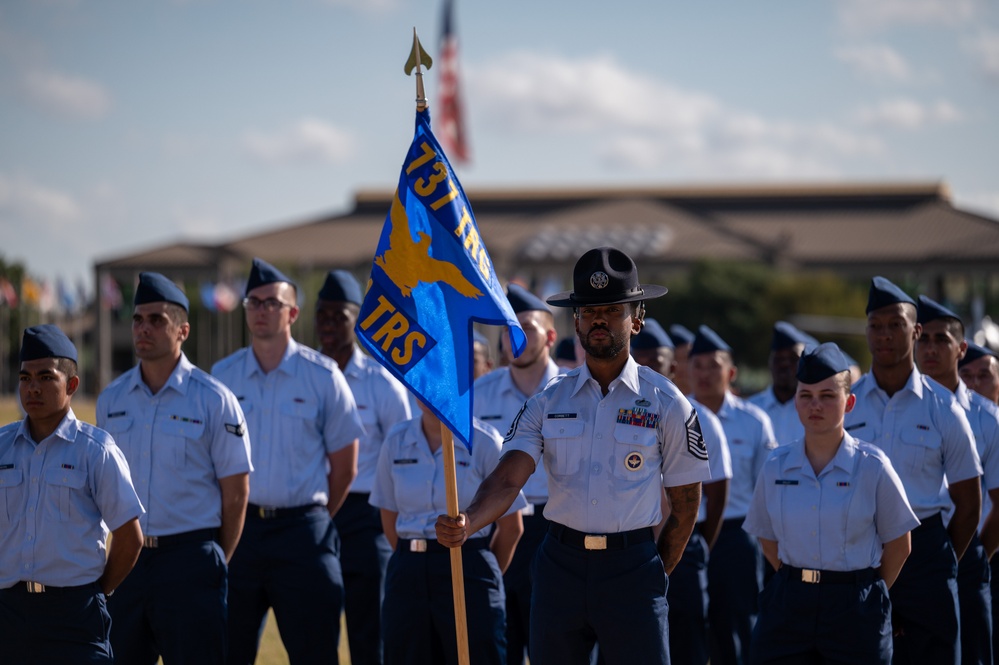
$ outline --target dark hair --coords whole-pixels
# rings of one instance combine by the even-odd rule
[[[67,381],[78,375],[78,366],[76,362],[68,358],[60,358],[56,358],[56,369],[60,372],[66,375]]]

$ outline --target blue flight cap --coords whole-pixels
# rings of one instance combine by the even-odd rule
[[[359,305],[363,303],[363,294],[360,284],[350,272],[343,270],[331,270],[327,275],[324,283],[318,294],[318,300],[353,303]]]
[[[999,358],[999,354],[987,347],[981,346],[971,341],[968,341],[966,355],[958,363],[959,368],[983,357],[989,356]]]
[[[297,284],[276,268],[260,258],[254,258],[246,288],[245,295],[249,295],[251,291],[261,286],[273,283],[282,282],[290,284],[297,289]]]
[[[847,357],[835,343],[829,342],[819,345],[804,352],[799,360],[796,377],[800,383],[809,385],[818,383],[830,377],[850,369],[850,362]]]
[[[189,312],[189,300],[179,286],[162,274],[153,272],[142,272],[139,276],[139,282],[134,295],[133,306],[157,302],[164,302],[176,304]]]
[[[573,338],[564,338],[557,343],[555,351],[555,360],[565,360],[577,362],[575,346],[575,342]]]
[[[916,302],[900,288],[888,279],[880,276],[876,276],[872,279],[870,287],[868,303],[865,312],[868,314],[877,309],[890,305],[900,303],[907,303],[915,306]]]
[[[78,358],[76,349],[73,343],[57,326],[50,324],[43,324],[26,328],[23,333],[21,349],[19,358],[21,362],[47,358],[66,358],[76,362]]]
[[[951,318],[963,323],[961,319],[956,313],[924,295],[918,296],[917,313],[917,323],[922,324],[938,319],[945,318]]]
[[[507,289],[507,298],[515,314],[528,311],[540,311],[551,312],[550,308],[542,300],[527,289],[515,283],[509,283]]]
[[[793,347],[799,344],[807,345],[818,345],[819,343],[815,338],[800,330],[793,325],[785,321],[779,321],[774,324],[771,347],[772,351]]]
[[[662,347],[668,347],[675,350],[675,345],[669,336],[656,319],[646,318],[640,332],[631,339],[631,348],[639,350],[656,349]]]
[[[675,346],[680,346],[690,344],[692,344],[695,338],[695,334],[683,325],[679,324],[672,324],[669,329],[669,334]]]
[[[699,354],[712,353],[719,351],[724,351],[731,354],[733,349],[714,331],[709,327],[705,325],[700,325],[694,340],[688,357],[692,357]]]

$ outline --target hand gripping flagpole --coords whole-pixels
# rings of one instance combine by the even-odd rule
[[[458,659],[459,665],[470,665],[468,646],[467,618],[463,580],[462,548],[450,548],[454,611]],[[454,446],[452,433],[445,423],[441,421],[447,514],[455,519],[459,513]],[[432,59],[421,46],[414,26],[412,51],[403,71],[409,76],[415,69],[416,83],[416,101],[417,111],[424,111],[428,106],[425,91],[421,66],[432,67]]]

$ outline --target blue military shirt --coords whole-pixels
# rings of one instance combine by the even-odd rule
[[[758,475],[770,451],[777,446],[770,419],[762,409],[728,392],[725,396],[722,406],[716,414],[721,421],[727,440],[732,461],[732,479],[730,485],[729,498],[723,515],[725,519],[740,518],[745,516],[749,508]]]
[[[706,484],[732,478],[733,474],[731,458],[724,430],[718,417],[709,409],[689,396],[688,400],[697,412],[704,441],[708,454],[709,469],[711,478]],[[706,497],[702,496],[697,521],[702,523],[706,518]]]
[[[141,378],[141,363],[121,375],[100,394],[97,403],[97,424],[112,434],[128,461],[136,491],[147,511],[140,519],[143,534],[151,536],[162,536],[221,526],[222,501],[218,479],[250,471],[250,441],[242,410],[232,392],[218,380],[194,366],[183,353],[165,385],[154,396]]]
[[[518,390],[511,377],[509,367],[502,367],[482,376],[474,382],[474,392],[473,415],[504,433],[508,431],[515,417],[526,401],[532,395],[525,395]],[[540,464],[524,486],[523,491],[530,504],[544,504],[548,498],[547,476]],[[555,377],[562,374],[562,370],[549,358],[545,372],[532,394],[539,392]]]
[[[979,476],[982,472],[972,432],[966,416],[952,393],[939,384],[924,376],[914,367],[906,385],[889,399],[869,371],[853,387],[856,403],[852,411],[846,414],[844,426],[851,435],[874,444],[887,454],[905,489],[907,497],[917,517],[924,519],[947,508],[950,502],[943,488],[945,476],[952,483]]]
[[[975,438],[976,446],[983,472],[982,477],[982,508],[979,532],[993,507],[988,492],[999,487],[999,407],[981,395],[969,389],[964,382],[960,380],[955,395],[957,402],[965,411]]]
[[[880,566],[883,545],[902,536],[920,524],[907,501],[902,484],[888,459],[879,448],[858,441],[846,433],[834,458],[816,475],[805,453],[804,441],[799,440],[775,449],[764,463],[743,528],[752,535],[778,542],[778,556],[783,563],[797,567],[838,571],[850,571]]]
[[[348,384],[333,360],[290,339],[281,364],[268,374],[261,369],[251,347],[243,348],[214,365],[211,372],[230,388],[242,406],[253,443],[249,501],[258,505],[277,508],[302,506],[312,504],[325,505],[328,500],[328,454],[344,449],[365,434]]]
[[[538,465],[543,459],[548,479],[549,498],[543,515],[548,519],[587,533],[615,533],[657,525],[661,519],[661,488],[679,486],[709,480],[708,456],[694,409],[670,380],[629,358],[619,376],[611,382],[606,397],[585,364],[553,380],[543,391],[529,398],[505,439],[504,449],[527,452]]]
[[[763,410],[770,418],[777,445],[784,445],[804,437],[804,429],[796,410],[793,398],[784,403],[780,403],[774,394],[772,386],[748,398],[747,401]]]
[[[109,433],[77,420],[71,409],[53,433],[41,442],[33,441],[25,419],[0,428],[0,588],[9,588],[19,581],[33,581],[52,586],[78,586],[95,582],[103,573],[106,562],[106,543],[109,530],[114,530],[142,514],[143,508],[130,480],[128,464]]]
[[[380,364],[362,352],[359,348],[355,348],[351,358],[343,372],[352,393],[365,433],[360,440],[358,459],[358,473],[350,488],[351,492],[369,493],[374,483],[380,450],[387,432],[397,423],[408,420],[412,417],[408,390]]]
[[[436,537],[435,526],[438,515],[447,514],[443,446],[432,453],[422,429],[422,418],[417,417],[393,427],[385,440],[380,453],[376,478],[369,500],[376,507],[398,513],[396,528],[398,537],[408,539],[432,539]],[[482,481],[497,465],[501,449],[502,437],[494,428],[473,418],[473,443],[471,452],[460,440],[454,438],[454,453],[459,511],[465,510],[472,500]],[[522,509],[527,504],[521,492],[506,514]],[[473,539],[489,537],[491,529],[483,529],[469,537]]]

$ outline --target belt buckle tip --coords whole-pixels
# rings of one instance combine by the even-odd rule
[[[801,576],[802,582],[811,584],[815,584],[820,583],[821,577],[821,571],[808,569],[803,569]]]
[[[587,550],[607,550],[607,539],[606,535],[584,535],[584,548]]]

